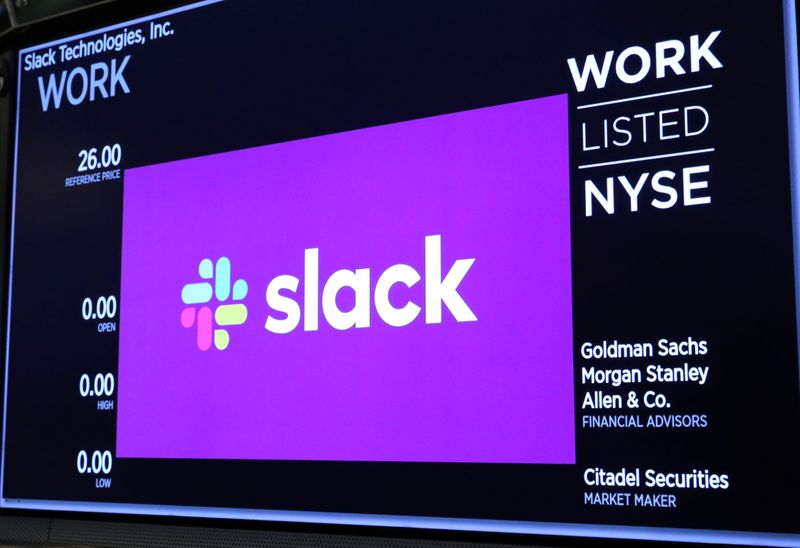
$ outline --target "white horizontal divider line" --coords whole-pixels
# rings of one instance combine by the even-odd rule
[[[711,84],[693,87],[680,89],[669,91],[638,96],[614,100],[583,105],[577,107],[577,110],[587,109],[592,108],[609,105],[646,99],[689,92],[713,88]]]
[[[714,152],[716,148],[707,148],[701,149],[673,153],[634,158],[612,161],[590,164],[579,165],[577,169],[584,169],[622,164],[639,162],[667,158]]]

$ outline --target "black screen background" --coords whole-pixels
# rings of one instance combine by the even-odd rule
[[[132,94],[42,114],[34,77],[43,71],[22,74],[20,112],[4,491],[9,498],[119,502],[644,525],[797,532],[796,505],[788,503],[800,486],[800,425],[782,14],[780,2],[560,2],[549,5],[527,2],[255,2],[225,2],[170,17],[177,35],[102,58],[132,54],[126,73]],[[300,462],[115,460],[111,490],[96,490],[91,479],[74,471],[77,449],[114,449],[115,413],[97,413],[93,400],[77,397],[79,374],[116,371],[117,336],[99,334],[80,318],[80,303],[86,295],[119,294],[122,186],[111,183],[64,189],[63,179],[76,171],[78,149],[119,142],[128,168],[566,92],[570,93],[572,189],[572,239],[576,406],[580,401],[578,346],[585,341],[701,337],[710,340],[710,382],[704,387],[670,388],[676,407],[708,413],[710,424],[706,430],[584,430],[577,424],[577,466]],[[582,159],[575,105],[631,95],[630,88],[611,79],[606,89],[575,93],[566,58],[707,33],[724,29],[714,48],[725,68],[638,84],[635,94],[710,83],[715,86],[695,101],[708,107],[712,118],[709,133],[711,206],[584,217]],[[678,509],[584,507],[582,473],[586,466],[658,468],[666,472],[706,468],[732,476],[728,492],[682,491]],[[595,181],[616,173],[637,177],[643,166],[593,171]],[[687,104],[683,99],[667,98],[641,106],[643,111]],[[665,160],[657,168],[679,170],[686,160]]]

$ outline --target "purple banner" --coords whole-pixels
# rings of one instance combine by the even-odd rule
[[[567,97],[562,95],[133,169],[125,171],[120,322],[117,457],[571,464],[575,462]]]

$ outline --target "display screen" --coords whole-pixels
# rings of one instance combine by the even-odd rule
[[[528,2],[269,2],[241,0],[199,3],[19,50],[5,381],[1,506],[18,508],[751,544],[800,545],[797,494],[800,490],[800,394],[794,216],[800,165],[795,18],[793,2]]]

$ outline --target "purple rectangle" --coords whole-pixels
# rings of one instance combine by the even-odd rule
[[[124,185],[117,447],[117,457],[571,464],[575,461],[567,96],[544,98],[127,170]]]

